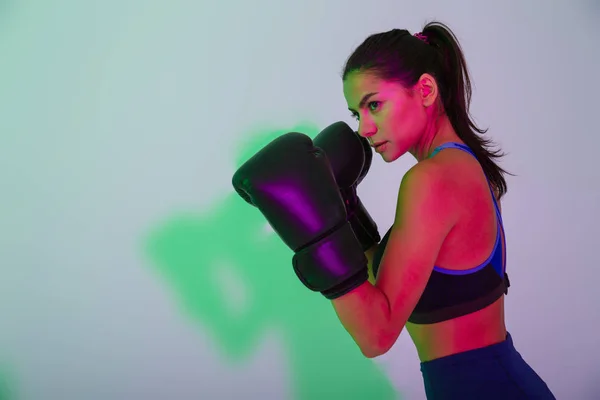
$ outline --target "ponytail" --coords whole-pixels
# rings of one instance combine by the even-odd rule
[[[430,22],[422,29],[422,35],[426,37],[428,43],[438,51],[441,59],[441,92],[444,109],[457,134],[473,152],[484,170],[485,174],[500,198],[507,192],[507,185],[503,174],[512,175],[499,166],[494,160],[506,155],[499,150],[493,150],[494,143],[491,139],[483,136],[487,131],[478,127],[471,118],[469,110],[472,92],[472,88],[466,61],[457,38],[447,26],[439,22]]]

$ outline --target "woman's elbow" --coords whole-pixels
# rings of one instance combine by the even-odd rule
[[[393,341],[390,345],[390,343],[375,344],[360,346],[360,350],[365,357],[370,359],[378,357],[387,353],[393,346]]]
[[[372,359],[380,356],[385,354],[390,350],[388,349],[361,349],[362,354],[367,358]]]
[[[372,359],[384,354],[383,352],[377,351],[361,349],[362,354],[367,358]]]

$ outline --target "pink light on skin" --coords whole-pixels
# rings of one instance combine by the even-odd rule
[[[386,149],[388,145],[388,142],[386,141],[379,145],[375,147],[374,146],[374,151],[380,154],[382,154]]]

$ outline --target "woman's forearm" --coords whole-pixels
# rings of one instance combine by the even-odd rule
[[[368,276],[369,282],[373,285],[375,285],[375,276],[374,276],[372,264],[374,256],[377,250],[379,245],[377,243],[373,246],[364,253],[368,260]]]

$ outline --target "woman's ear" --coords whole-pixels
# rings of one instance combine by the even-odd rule
[[[417,84],[417,92],[419,95],[424,106],[428,107],[434,104],[439,94],[436,80],[431,75],[426,73],[421,76]]]

